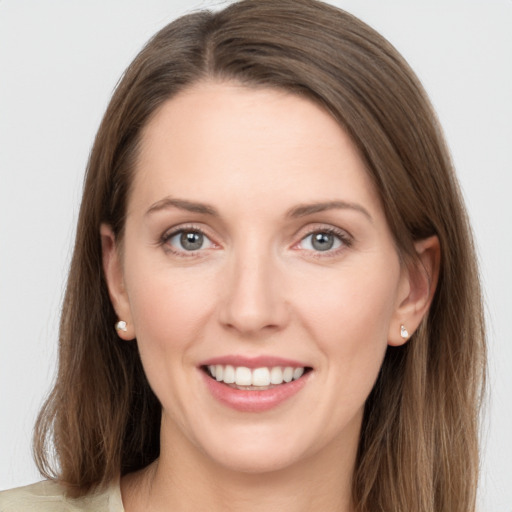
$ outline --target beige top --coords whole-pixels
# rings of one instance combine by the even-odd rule
[[[66,497],[63,489],[59,484],[49,481],[44,481],[35,484],[0,492],[0,512],[124,512],[120,491],[119,482],[114,483],[102,492],[90,493],[83,497],[75,499]]]

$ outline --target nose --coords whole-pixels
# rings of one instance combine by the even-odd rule
[[[250,336],[256,336],[283,329],[289,321],[289,306],[286,300],[283,285],[282,273],[277,262],[273,261],[270,255],[261,254],[255,251],[248,251],[244,253],[233,257],[224,287],[219,315],[221,323],[227,328],[237,331],[239,335]]]

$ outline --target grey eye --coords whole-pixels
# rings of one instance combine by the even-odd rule
[[[177,249],[183,251],[196,251],[210,247],[212,244],[208,237],[198,231],[184,230],[176,233],[169,239],[168,244]]]
[[[339,236],[328,232],[317,231],[308,235],[302,239],[301,244],[303,249],[315,251],[320,252],[325,252],[339,247],[342,245],[342,241]]]
[[[180,237],[180,242],[183,248],[190,251],[197,250],[201,248],[203,244],[204,237],[201,233],[193,232],[183,232]]]
[[[313,248],[319,251],[324,251],[329,250],[333,247],[335,239],[334,240],[334,235],[326,233],[316,233],[312,235],[312,241],[311,241]]]

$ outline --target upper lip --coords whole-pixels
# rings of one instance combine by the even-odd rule
[[[238,355],[226,355],[210,358],[200,363],[200,366],[221,365],[230,365],[236,367],[246,367],[252,369],[266,367],[284,367],[305,368],[310,366],[302,362],[286,358],[275,356],[263,356],[250,357]]]

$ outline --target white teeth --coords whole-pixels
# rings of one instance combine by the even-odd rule
[[[289,381],[290,383],[293,378],[293,368],[291,367],[287,367],[284,369],[283,376],[283,380],[288,383]]]
[[[264,367],[265,368],[258,368],[253,370],[252,375],[252,386],[270,386],[270,373],[269,369]]]
[[[282,384],[283,380],[283,373],[281,368],[279,367],[273,367],[270,372],[270,380],[271,384]]]
[[[224,368],[223,381],[228,384],[235,383],[236,378],[235,374],[235,370],[233,366],[229,365],[228,365]]]
[[[293,380],[297,380],[298,379],[302,376],[304,372],[304,368],[295,368],[293,372]]]
[[[299,379],[304,374],[305,368],[301,367],[296,368],[292,367],[263,367],[252,369],[245,367],[235,367],[231,365],[209,365],[208,369],[212,377],[227,384],[235,384],[238,386],[249,386],[267,388],[271,385],[278,385]]]
[[[235,371],[235,383],[240,386],[250,386],[252,383],[252,373],[250,369],[246,367],[237,367]]]

